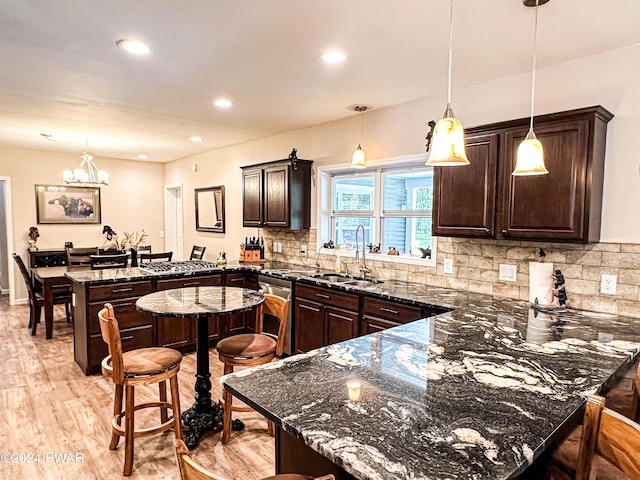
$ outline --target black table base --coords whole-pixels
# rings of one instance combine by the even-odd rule
[[[211,387],[209,361],[208,330],[208,315],[199,315],[197,322],[198,337],[197,344],[195,395],[195,401],[192,407],[182,412],[182,420],[185,431],[185,444],[190,450],[196,447],[202,435],[208,431],[216,432],[222,430],[223,422],[223,409],[217,402],[213,403],[211,399]],[[239,431],[244,428],[244,424],[239,420],[232,420],[232,430]]]

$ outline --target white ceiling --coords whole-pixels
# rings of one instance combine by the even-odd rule
[[[0,145],[80,153],[86,136],[93,156],[132,159],[143,153],[152,161],[162,162],[354,115],[345,107],[355,103],[369,104],[378,109],[433,95],[441,95],[445,107],[449,10],[449,0],[47,0],[0,0]],[[534,10],[523,6],[521,0],[456,0],[455,5],[453,82],[455,107],[455,89],[531,70]],[[640,42],[640,0],[553,0],[539,9],[538,66],[544,67]],[[147,57],[133,56],[116,47],[116,40],[132,37],[146,42],[153,50]],[[324,65],[318,54],[336,48],[348,55],[341,65]],[[219,110],[211,104],[217,96],[229,97],[235,103],[230,110]],[[188,141],[191,135],[205,138],[200,145]],[[62,144],[48,141],[38,134],[47,133]],[[440,115],[440,111],[426,114],[425,121]]]

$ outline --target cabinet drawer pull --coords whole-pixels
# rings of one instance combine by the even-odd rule
[[[134,291],[132,287],[127,287],[129,288],[124,288],[116,289],[112,290],[112,293],[118,293]]]
[[[132,303],[130,302],[126,302],[124,303],[116,304],[112,304],[112,306],[114,309],[122,307],[127,307],[132,305]]]
[[[299,304],[299,307],[305,309],[310,310],[316,312],[320,312],[320,309],[319,309],[302,304]]]
[[[198,286],[201,284],[198,282],[190,282],[192,283],[187,283],[183,284],[183,287],[187,287]]]
[[[330,296],[328,295],[323,294],[319,293],[316,293],[316,296],[321,298],[330,299]]]
[[[351,322],[355,321],[353,319],[345,316],[340,315],[333,313],[329,313],[329,315],[340,319],[346,320]]]
[[[392,309],[381,307],[380,306],[380,310],[386,312],[398,315],[399,313],[400,312]]]
[[[232,282],[236,282],[241,281],[244,279],[242,278],[231,278],[230,281]]]
[[[132,335],[133,336],[121,337],[121,341],[133,340],[134,336]]]

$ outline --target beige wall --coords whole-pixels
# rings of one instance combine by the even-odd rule
[[[79,155],[0,148],[0,176],[10,176],[12,193],[11,201],[13,221],[13,249],[27,260],[26,254],[29,226],[38,225],[40,235],[37,244],[40,249],[63,248],[65,241],[71,241],[77,246],[103,245],[105,238],[102,234],[103,224],[108,224],[116,231],[145,229],[150,235],[149,241],[154,249],[159,251],[164,248],[164,241],[158,234],[164,229],[163,192],[163,165],[143,162],[96,158],[96,164],[110,173],[110,185],[101,188],[102,224],[64,225],[37,224],[35,197],[34,184],[61,185],[61,170],[75,167],[80,161]],[[16,300],[26,299],[27,292],[19,273],[15,268]]]

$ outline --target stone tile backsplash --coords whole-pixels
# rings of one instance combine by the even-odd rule
[[[384,279],[397,279],[510,298],[529,300],[529,262],[538,260],[537,255],[540,247],[546,251],[545,263],[551,263],[563,272],[568,297],[567,304],[571,308],[636,317],[640,317],[640,244],[613,243],[575,244],[454,238],[438,237],[436,267],[380,262],[368,256],[367,264],[372,270],[372,276]],[[265,237],[266,258],[292,263],[313,266],[317,259],[322,268],[333,269],[335,260],[333,255],[316,254],[316,230],[292,231],[265,228],[261,233]],[[600,294],[600,279],[602,274],[612,274],[617,276],[616,295]],[[516,282],[499,281],[499,264],[517,265]],[[353,274],[359,273],[352,258],[342,258],[343,271]],[[453,259],[453,274],[444,274],[444,258]],[[282,253],[273,253],[273,241],[282,242]],[[305,257],[299,254],[302,244],[307,245],[308,253]]]

